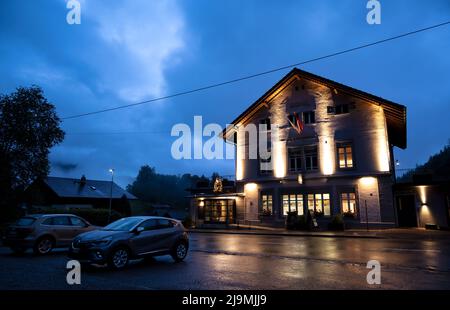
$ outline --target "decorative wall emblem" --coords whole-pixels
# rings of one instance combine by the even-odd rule
[[[223,191],[223,187],[222,180],[221,178],[216,178],[214,182],[214,185],[213,190],[215,193],[219,193]]]

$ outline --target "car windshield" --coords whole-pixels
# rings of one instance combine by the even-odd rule
[[[18,219],[16,223],[14,224],[17,226],[30,226],[34,223],[36,219],[32,217],[23,217],[19,219]]]
[[[136,218],[122,218],[108,225],[103,228],[104,230],[121,231],[127,231],[129,230],[142,221],[142,219]]]

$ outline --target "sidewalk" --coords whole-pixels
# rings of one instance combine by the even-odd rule
[[[291,231],[283,228],[263,227],[255,227],[247,228],[240,227],[239,229],[235,228],[225,229],[189,229],[189,233],[204,233],[227,234],[252,235],[284,236],[297,237],[317,237],[340,238],[357,238],[380,239],[393,239],[416,240],[446,240],[450,241],[450,231],[443,231],[427,230],[419,228],[403,228],[381,229],[374,229],[369,231],[356,229],[343,231]]]

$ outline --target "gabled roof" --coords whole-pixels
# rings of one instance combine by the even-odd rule
[[[72,198],[110,198],[111,185],[111,181],[91,180],[87,179],[85,184],[81,184],[80,179],[57,177],[48,177],[41,180],[59,197]],[[115,183],[112,184],[112,199],[120,199],[124,194],[129,199],[137,199],[135,196],[123,189]]]
[[[407,144],[406,127],[406,107],[388,100],[345,85],[305,71],[297,68],[294,68],[277,83],[234,120],[229,127],[222,132],[222,137],[227,138],[232,131],[234,125],[240,124],[251,118],[253,114],[263,106],[267,105],[270,100],[297,79],[302,78],[340,91],[347,94],[367,101],[382,107],[385,113],[388,133],[390,143],[398,147],[405,149]]]

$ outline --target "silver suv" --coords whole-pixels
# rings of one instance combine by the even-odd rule
[[[69,250],[69,257],[75,259],[85,264],[105,264],[114,269],[121,269],[125,267],[130,259],[135,259],[170,254],[176,262],[182,261],[187,255],[189,244],[188,236],[181,222],[170,218],[149,216],[134,216],[120,219],[103,228],[93,231],[81,234],[74,239]]]
[[[85,220],[77,216],[69,214],[37,214],[26,216],[21,218],[14,224],[8,227],[3,243],[8,246],[16,253],[22,253],[31,247],[35,253],[40,255],[49,253],[54,247],[69,247],[73,238],[82,233],[93,230],[98,228]]]

